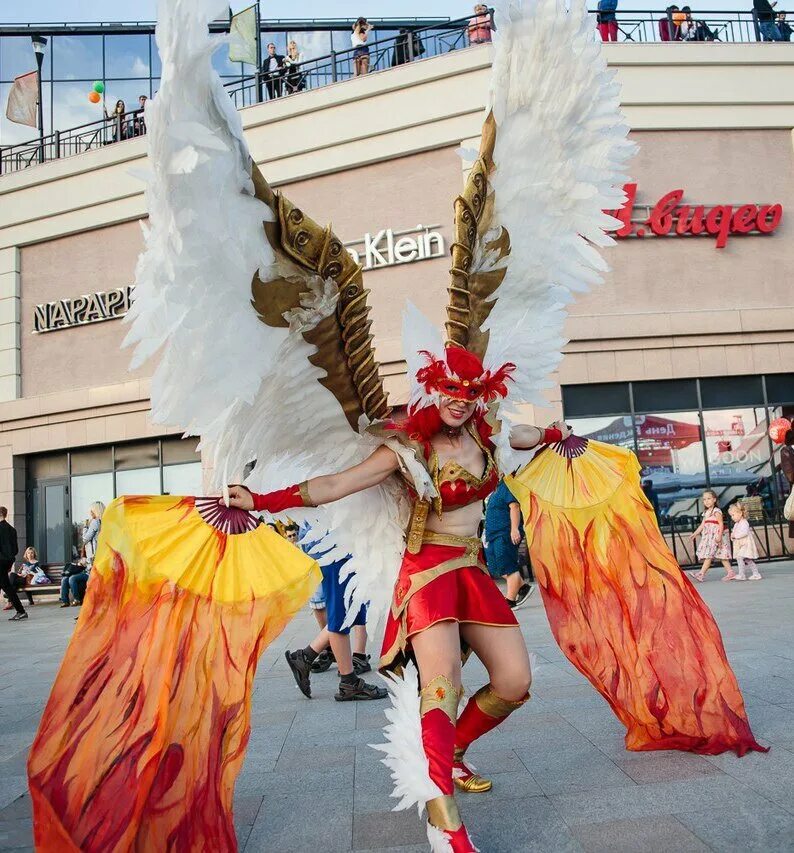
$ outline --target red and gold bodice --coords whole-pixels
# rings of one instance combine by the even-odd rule
[[[462,507],[485,500],[497,487],[499,480],[499,474],[490,444],[480,436],[476,428],[467,425],[467,430],[483,452],[485,465],[481,475],[477,477],[454,460],[448,460],[440,466],[435,450],[430,450],[427,465],[436,488],[437,496],[432,502],[434,511],[440,516],[443,511]]]

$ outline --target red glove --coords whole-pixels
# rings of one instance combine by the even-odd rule
[[[546,428],[543,432],[542,444],[547,444],[562,442],[562,433],[557,427],[553,427],[551,428]]]
[[[267,511],[274,514],[289,509],[299,507],[314,506],[309,496],[306,482],[264,494],[252,493],[255,511]]]

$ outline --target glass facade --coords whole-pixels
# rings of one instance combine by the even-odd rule
[[[28,544],[36,546],[44,563],[61,564],[79,554],[81,533],[92,503],[100,501],[108,505],[116,496],[137,494],[177,494],[198,495],[202,493],[202,476],[200,456],[196,449],[197,439],[169,438],[150,440],[31,456],[27,460],[27,483],[28,511],[27,516]]]
[[[567,386],[562,389],[565,417],[578,435],[633,449],[640,463],[643,488],[656,509],[662,530],[669,536],[695,528],[703,508],[701,498],[704,487],[716,490],[722,508],[739,497],[745,501],[755,522],[764,522],[767,554],[785,550],[786,540],[765,528],[779,523],[789,484],[780,473],[779,448],[768,439],[768,425],[775,417],[794,417],[794,374],[769,375]],[[692,556],[685,541],[676,543],[686,550],[676,556]]]
[[[139,95],[153,97],[160,84],[161,65],[154,33],[146,32],[147,26],[129,25],[130,32],[104,34],[43,32],[48,40],[42,70],[45,135],[103,120],[102,104],[89,103],[88,96],[95,81],[103,81],[105,88],[104,101],[110,113],[118,100],[123,100],[128,111],[137,109]],[[337,59],[306,68],[305,88],[315,88],[353,75],[351,29],[343,24],[333,29],[263,30],[260,35],[262,57],[267,56],[267,43],[274,42],[278,54],[286,55],[289,42],[295,40],[305,63],[336,53]],[[29,34],[21,35],[0,33],[0,100],[5,105],[10,87],[15,77],[36,69],[36,60]],[[417,35],[415,58],[424,58],[467,47],[465,21],[437,27]],[[370,34],[371,70],[389,68],[396,61],[395,42],[401,31],[384,23]],[[227,48],[221,47],[212,55],[213,66],[226,84],[231,84],[253,74],[256,69],[251,65],[229,61]],[[37,129],[10,122],[3,112],[0,116],[0,146],[36,141]],[[256,95],[250,79],[246,84],[230,87],[230,92],[238,108],[254,102]],[[424,25],[420,19],[410,23],[420,31]],[[76,153],[66,147],[66,153]]]

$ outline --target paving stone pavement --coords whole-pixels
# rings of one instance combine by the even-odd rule
[[[518,613],[528,645],[536,656],[532,701],[470,749],[472,762],[495,782],[491,794],[460,796],[463,815],[482,853],[581,851],[588,853],[695,853],[701,851],[794,851],[794,562],[761,566],[766,578],[762,583],[720,584],[718,568],[699,590],[717,617],[731,661],[739,679],[756,736],[773,749],[768,755],[703,757],[679,752],[629,753],[623,748],[622,729],[604,702],[565,659],[552,639],[539,596]],[[254,685],[251,744],[236,787],[235,816],[240,850],[249,853],[364,851],[418,853],[427,851],[423,827],[415,812],[390,812],[388,774],[368,744],[379,741],[385,702],[338,704],[331,699],[337,683],[335,670],[314,677],[312,701],[298,694],[283,658],[284,649],[305,645],[314,633],[312,616],[302,612],[263,656]],[[27,622],[10,624],[0,619],[0,641],[5,652],[0,662],[0,850],[32,851],[31,811],[26,789],[25,758],[72,627],[74,611],[43,603],[34,607]],[[487,681],[482,666],[474,660],[465,667],[464,680],[469,693]]]

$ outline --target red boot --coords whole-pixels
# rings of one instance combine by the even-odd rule
[[[479,776],[464,761],[465,751],[472,742],[498,725],[511,713],[530,699],[529,692],[523,700],[515,701],[500,699],[489,684],[479,690],[468,702],[457,722],[455,742],[453,772],[455,785],[462,791],[479,793],[489,791],[492,787],[491,781]]]
[[[450,849],[455,853],[472,853],[476,851],[462,823],[454,797],[454,785],[452,779],[453,751],[455,745],[457,708],[460,696],[453,684],[443,676],[438,676],[420,691],[420,704],[422,739],[423,747],[428,760],[429,776],[441,792],[442,796],[429,800],[426,804],[428,816],[428,837],[432,850],[441,853]]]

